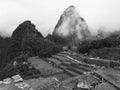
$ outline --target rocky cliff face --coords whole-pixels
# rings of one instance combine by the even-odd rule
[[[69,41],[71,43],[69,44],[74,44],[74,45],[79,43],[80,40],[87,39],[90,35],[90,31],[89,33],[88,27],[84,19],[80,16],[75,7],[76,6],[69,6],[63,13],[60,18],[56,26],[55,27],[54,31],[53,32],[53,36],[63,37]]]
[[[30,22],[32,21],[26,21],[24,22],[17,27],[16,29],[13,33],[11,38],[12,40],[17,39],[28,39],[28,40],[33,38],[37,38],[38,36],[42,38],[43,38],[42,34],[39,32],[38,31],[35,27],[35,25]]]
[[[43,38],[42,34],[41,34],[36,30],[35,25],[30,22],[32,21],[26,21],[24,22],[17,27],[13,33],[11,37],[11,42],[7,55],[8,53],[7,57],[8,61],[7,59],[8,63],[9,61],[13,61],[11,60],[13,59],[21,54],[22,51],[22,54],[25,50],[24,49],[26,48],[23,48],[24,43],[27,41],[29,42],[31,39],[36,39],[39,35],[39,37]]]
[[[39,33],[37,29],[36,29],[34,24],[33,24],[29,21],[25,21],[16,28],[11,37],[11,40],[9,48],[8,46],[7,56],[7,60],[5,62],[5,66],[0,73],[1,73],[0,75],[0,79],[3,78],[11,77],[12,75],[16,74],[16,72],[23,76],[24,78],[27,77],[31,76],[32,75],[40,74],[40,72],[34,68],[34,71],[33,69],[29,69],[29,64],[25,65],[27,64],[24,65],[24,62],[27,62],[27,59],[30,57],[38,56],[41,57],[49,57],[54,54],[58,53],[60,50],[59,46],[58,46],[53,42],[45,39],[40,32]],[[20,72],[17,72],[18,71]]]
[[[7,62],[15,61],[14,60],[15,58],[21,56],[25,57],[26,55],[26,57],[35,56],[42,56],[44,53],[44,57],[46,55],[50,56],[52,54],[59,51],[57,46],[52,42],[48,40],[45,39],[40,32],[38,32],[37,28],[36,30],[34,23],[33,25],[30,21],[26,21],[24,22],[18,26],[14,32],[13,33],[11,37],[11,42],[7,55]],[[54,48],[56,50],[54,53]]]

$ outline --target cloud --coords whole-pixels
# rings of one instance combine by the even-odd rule
[[[50,34],[53,30],[60,16],[65,9],[70,5],[75,5],[80,14],[86,21],[88,25],[92,32],[96,32],[96,28],[97,29],[104,26],[109,31],[117,29],[120,29],[120,9],[119,11],[120,5],[120,0],[0,0],[0,31],[2,32],[9,33],[7,34],[11,35],[12,31],[21,23],[26,20],[31,20],[41,32],[45,35],[48,33],[49,30]]]
[[[29,18],[28,14],[29,15],[26,9],[21,6],[18,4],[14,2],[9,2],[3,1],[5,2],[1,2],[0,5],[0,31],[4,33],[2,34],[7,33],[10,35],[15,28],[16,28],[18,24],[22,22],[26,17],[26,20],[28,16]]]

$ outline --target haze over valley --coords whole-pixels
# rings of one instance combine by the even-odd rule
[[[119,12],[120,4],[120,0],[49,0],[51,1],[43,0],[45,1],[39,0],[1,0],[0,3],[0,65],[0,90],[120,90],[120,43],[120,10]]]

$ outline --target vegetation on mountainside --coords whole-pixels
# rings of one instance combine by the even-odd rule
[[[79,45],[79,49],[78,47],[80,53],[89,53],[87,54],[91,55],[95,57],[99,57],[105,59],[110,59],[119,60],[120,58],[120,54],[119,56],[120,50],[120,32],[116,33],[116,32],[112,33],[108,36],[108,37],[100,39],[92,40],[84,41]]]
[[[31,21],[26,21],[24,22],[18,26],[14,32],[13,33],[11,37],[12,41],[10,45],[10,47],[7,54],[8,54],[7,59],[8,62],[14,61],[14,59],[22,54],[27,54],[29,58],[30,57],[35,56],[41,56],[42,58],[42,56],[46,57],[47,56],[51,56],[51,55],[56,53],[60,51],[59,45],[58,47],[54,42],[53,42],[49,40],[46,40],[42,35],[36,28],[34,24],[31,23]]]
[[[59,52],[61,49],[62,48],[58,46],[54,43],[48,40],[47,40],[40,38],[38,39],[32,39],[29,41],[24,41],[26,42],[22,45],[22,49],[20,49],[28,52],[31,52],[30,54],[32,55],[30,56],[38,56],[43,57],[47,57]]]
[[[47,39],[55,43],[55,44],[63,46],[68,44],[66,39],[59,36],[54,36],[50,34],[48,34],[46,38]]]
[[[7,50],[8,49],[10,42],[10,38],[6,37],[7,38],[3,38],[1,35],[0,37],[0,71],[5,65],[6,60]]]
[[[5,38],[0,37],[0,61],[1,59],[0,67],[1,71],[0,74],[0,78],[5,78],[11,76],[15,74],[19,71],[22,72],[23,75],[22,76],[26,78],[26,77],[31,76],[35,74],[36,76],[37,70],[32,70],[28,68],[30,66],[28,65],[26,66],[20,63],[25,62],[27,62],[27,59],[30,57],[38,56],[41,57],[49,57],[54,54],[59,53],[57,52],[61,51],[61,46],[60,46],[49,40],[46,40],[38,30],[36,29],[34,23],[33,25],[30,21],[26,21],[19,25],[13,33],[11,37],[12,38]],[[20,64],[16,67],[14,67],[12,63],[15,61]]]

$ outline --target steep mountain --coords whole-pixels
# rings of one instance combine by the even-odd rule
[[[45,49],[50,47],[55,48],[57,48],[57,46],[52,42],[48,40],[45,40],[41,33],[39,32],[38,31],[35,27],[35,25],[30,22],[32,21],[25,21],[16,28],[11,37],[11,44],[8,51],[7,56],[7,61],[9,62],[14,61],[15,58],[21,55],[24,57],[24,56],[28,57],[33,56],[41,55],[42,52],[43,54],[45,50],[46,53]],[[51,51],[51,53],[49,52],[44,54],[50,54],[48,53],[52,54],[52,50],[54,51],[53,49],[49,51]],[[42,50],[43,52],[40,51]]]
[[[43,38],[42,34],[39,32],[38,31],[35,27],[35,25],[30,22],[32,21],[26,21],[24,22],[18,26],[14,32],[13,33],[11,37],[12,40],[18,39],[22,39],[20,40],[24,39],[28,39],[28,40],[33,38],[37,38],[38,36],[42,38]]]
[[[87,39],[90,35],[90,33],[88,29],[88,26],[85,21],[84,18],[81,17],[77,11],[75,6],[69,6],[63,13],[60,17],[60,19],[58,21],[57,25],[56,25],[54,30],[53,32],[53,36],[55,37],[59,37],[64,38],[67,42],[66,41],[67,45],[69,43],[71,45],[78,45],[76,44],[80,43],[81,40]]]
[[[40,72],[34,68],[29,69],[30,65],[27,61],[27,60],[29,57],[38,56],[41,58],[44,57],[49,57],[54,54],[58,53],[61,49],[60,47],[53,42],[44,38],[40,32],[38,32],[38,31],[35,27],[35,25],[30,22],[32,21],[25,21],[16,28],[11,37],[11,42],[9,44],[10,46],[8,47],[7,54],[7,59],[6,59],[4,68],[0,71],[0,80],[5,78],[10,77],[16,74],[16,73],[21,75],[23,78],[27,78],[33,76],[34,78],[34,75],[38,75],[39,77]],[[28,64],[24,64],[24,62],[26,63]]]
[[[36,26],[30,23],[32,22],[28,21],[26,21],[24,22],[17,27],[13,33],[11,37],[11,42],[7,55],[8,53],[7,58],[8,63],[10,59],[11,62],[12,60],[13,59],[18,56],[19,56],[22,50],[22,45],[23,45],[25,41],[29,41],[31,39],[35,39],[36,38],[38,34],[37,35],[38,32],[35,27]],[[42,38],[42,35],[41,36]]]

